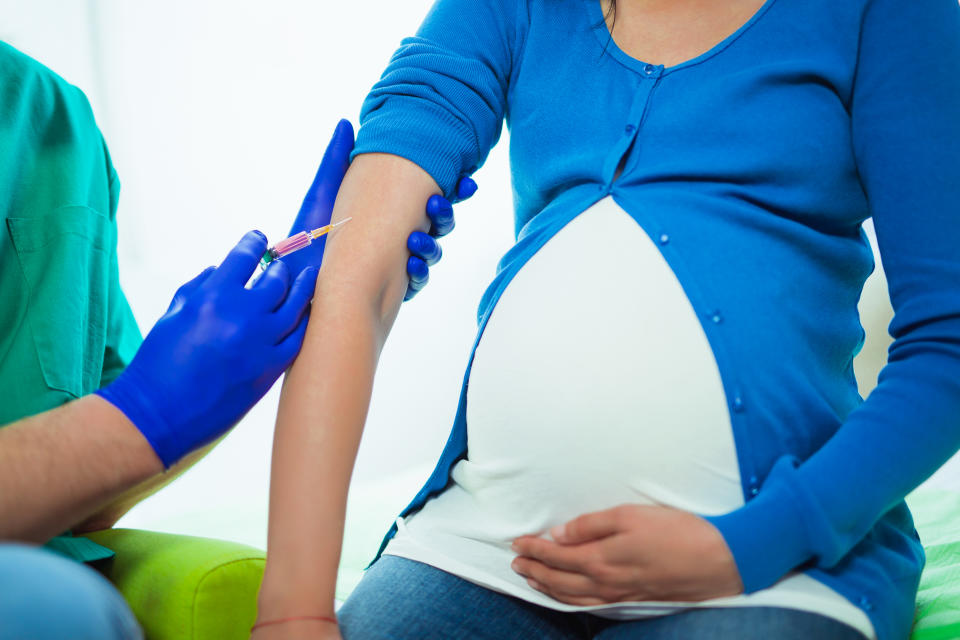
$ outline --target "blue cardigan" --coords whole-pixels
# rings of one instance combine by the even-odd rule
[[[479,337],[499,296],[526,260],[571,219],[600,199],[612,195],[660,248],[697,311],[719,366],[732,420],[746,505],[728,514],[702,514],[719,529],[731,549],[748,593],[767,587],[797,568],[840,592],[868,614],[881,640],[907,637],[924,554],[903,498],[960,448],[960,8],[956,0],[768,0],[744,26],[702,55],[670,68],[633,59],[612,43],[597,0],[439,0],[414,38],[405,39],[364,104],[355,153],[384,152],[406,157],[425,169],[449,195],[459,175],[481,166],[507,118],[518,236],[479,306]],[[865,402],[858,394],[851,362],[864,342],[857,307],[864,281],[875,266],[861,223],[873,217],[895,315],[889,329],[894,341],[877,387]],[[452,465],[467,454],[465,404],[469,364],[453,429],[435,472],[404,513],[409,514],[447,486]]]

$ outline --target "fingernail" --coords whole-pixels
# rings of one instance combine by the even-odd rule
[[[520,564],[516,559],[511,562],[511,567],[514,571],[519,573],[520,571]]]
[[[540,590],[540,586],[539,583],[532,579],[528,578],[527,582],[532,588]]]
[[[513,541],[511,545],[511,549],[516,552],[519,552],[520,548],[520,547],[517,541]]]
[[[559,542],[565,535],[565,525],[559,525],[550,529],[549,533],[554,540]]]
[[[257,234],[264,242],[267,242],[267,237],[261,231],[257,230],[253,230],[253,233]]]

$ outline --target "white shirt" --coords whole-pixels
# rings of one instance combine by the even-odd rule
[[[467,389],[468,456],[452,468],[453,483],[418,512],[398,522],[399,531],[384,552],[423,562],[485,587],[560,611],[587,611],[610,618],[635,619],[700,606],[776,606],[811,611],[837,619],[875,638],[868,616],[842,596],[805,574],[791,574],[764,591],[696,603],[672,602],[619,603],[588,607],[565,605],[530,587],[509,565],[516,555],[509,547],[514,537],[543,533],[580,515],[624,504],[662,504],[705,515],[723,514],[744,505],[736,452],[721,376],[706,335],[680,284],[655,245],[638,224],[609,197],[582,213],[552,238],[519,271],[496,304],[476,350]]]

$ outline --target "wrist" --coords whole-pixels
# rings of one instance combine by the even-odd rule
[[[299,616],[291,616],[280,618],[270,618],[258,617],[258,619],[251,629],[251,631],[270,626],[299,623],[311,623],[330,624],[337,625],[339,620],[333,615],[301,615]]]
[[[152,446],[137,427],[123,411],[97,392],[79,400],[89,406],[93,419],[114,433],[113,440],[122,444],[125,453],[123,458],[130,468],[131,481],[139,482],[164,471],[164,465]]]
[[[803,494],[797,491],[794,480],[794,461],[791,456],[783,456],[774,464],[758,495],[728,514],[704,517],[720,534],[734,560],[745,593],[751,593],[770,586],[789,572],[812,558],[804,511],[805,503]],[[815,513],[815,508],[807,507],[807,513]]]
[[[335,617],[334,597],[332,591],[312,589],[305,585],[302,589],[296,588],[295,582],[290,584],[293,588],[272,588],[269,583],[269,577],[265,576],[257,601],[257,622],[297,616],[310,616]]]
[[[123,373],[109,385],[96,391],[95,394],[107,402],[116,410],[121,413],[148,444],[165,469],[177,462],[183,453],[177,447],[177,440],[164,419],[141,390],[152,385],[150,381],[143,380],[138,374],[135,363],[131,363]]]

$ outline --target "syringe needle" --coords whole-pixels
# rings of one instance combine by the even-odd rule
[[[311,238],[316,239],[328,233],[337,227],[347,222],[352,219],[352,217],[348,217],[334,224],[329,224],[323,227],[321,227],[310,232]]]

